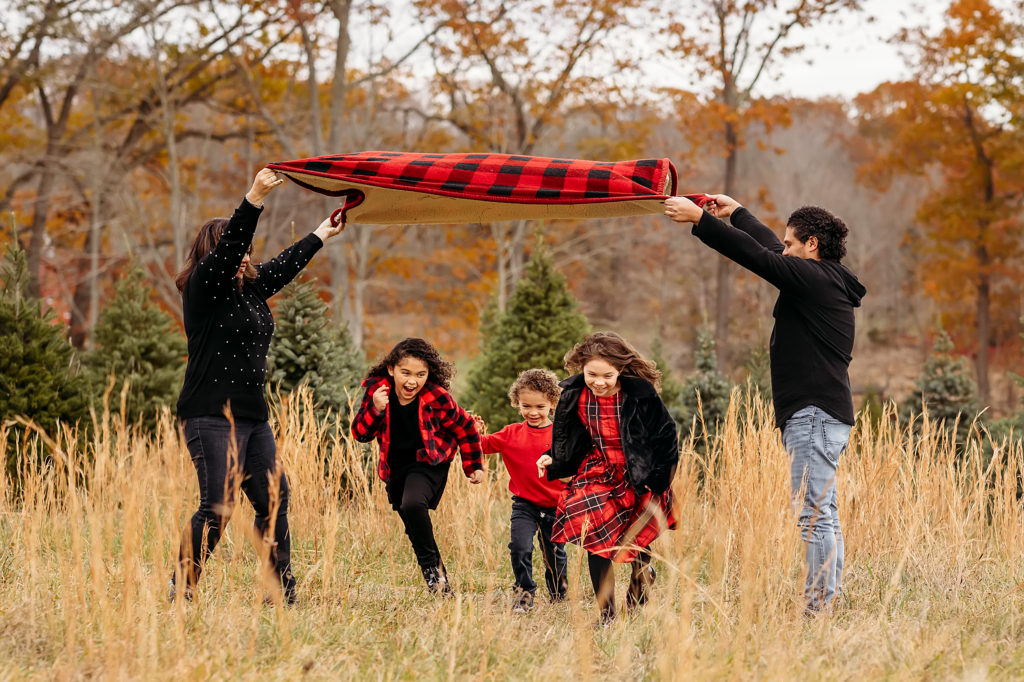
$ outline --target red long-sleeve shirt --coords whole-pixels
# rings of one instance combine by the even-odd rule
[[[525,421],[509,425],[495,433],[481,437],[481,445],[484,453],[499,453],[509,473],[510,478],[509,489],[513,495],[523,498],[541,507],[548,508],[556,506],[566,487],[560,480],[550,481],[545,478],[538,478],[536,463],[540,456],[551,448],[552,426],[537,428],[530,427]]]

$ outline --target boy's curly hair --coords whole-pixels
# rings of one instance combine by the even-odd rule
[[[521,372],[510,388],[508,395],[512,406],[519,407],[519,393],[524,390],[531,390],[540,393],[549,399],[553,407],[558,402],[561,392],[557,376],[549,370],[533,368]]]
[[[790,216],[786,225],[792,227],[794,236],[802,243],[812,236],[816,237],[818,242],[818,255],[823,260],[839,262],[846,254],[845,240],[848,234],[848,228],[842,220],[823,208],[815,206],[804,206],[794,211]]]
[[[366,378],[377,377],[389,377],[388,369],[393,367],[406,357],[412,357],[422,361],[428,366],[428,374],[427,381],[442,387],[446,390],[450,390],[450,382],[455,372],[455,368],[453,364],[443,359],[436,348],[424,339],[416,337],[409,337],[399,342],[374,366],[367,371]]]

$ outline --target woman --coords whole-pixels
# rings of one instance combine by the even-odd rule
[[[174,599],[177,584],[184,580],[183,597],[191,599],[203,565],[216,545],[231,514],[238,486],[255,508],[255,528],[262,538],[274,533],[268,558],[289,604],[295,602],[295,580],[290,567],[290,537],[287,516],[289,492],[286,476],[280,470],[264,392],[268,350],[275,323],[266,301],[291,281],[328,239],[340,233],[345,224],[333,227],[329,219],[269,262],[256,266],[251,263],[252,240],[266,195],[284,181],[266,167],[258,172],[250,189],[230,219],[216,218],[203,225],[194,241],[185,267],[175,279],[182,296],[184,325],[188,343],[188,364],[176,409],[199,482],[200,503],[182,540],[177,568],[171,580],[169,596]]]

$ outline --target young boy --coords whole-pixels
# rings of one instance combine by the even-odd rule
[[[524,421],[507,426],[494,434],[480,437],[483,453],[500,453],[510,476],[509,488],[513,496],[509,550],[514,578],[515,599],[512,610],[517,613],[524,613],[532,609],[537,585],[533,578],[532,556],[535,536],[539,530],[545,568],[545,581],[552,603],[565,599],[567,586],[565,543],[552,543],[551,536],[556,506],[566,487],[562,481],[550,481],[537,476],[536,460],[551,447],[552,422],[551,414],[561,392],[556,375],[547,370],[531,369],[521,373],[508,391],[511,404],[519,409]],[[479,427],[483,432],[484,424],[477,418]]]

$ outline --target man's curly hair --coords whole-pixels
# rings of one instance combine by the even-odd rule
[[[366,377],[390,377],[388,369],[393,367],[406,357],[411,357],[419,359],[427,365],[428,371],[427,381],[440,386],[446,390],[450,390],[450,383],[455,371],[454,365],[442,358],[436,348],[424,339],[413,337],[409,337],[401,341],[374,366],[367,373]]]
[[[510,389],[508,395],[513,407],[519,407],[519,396],[521,391],[526,390],[535,391],[545,396],[553,406],[558,402],[561,392],[557,376],[551,371],[544,369],[529,369],[520,373]]]
[[[805,242],[812,236],[817,237],[819,257],[823,260],[840,261],[846,254],[845,240],[848,234],[848,229],[844,222],[825,209],[815,206],[804,206],[794,211],[790,216],[787,222],[787,226],[792,227],[794,235],[801,243]]]

